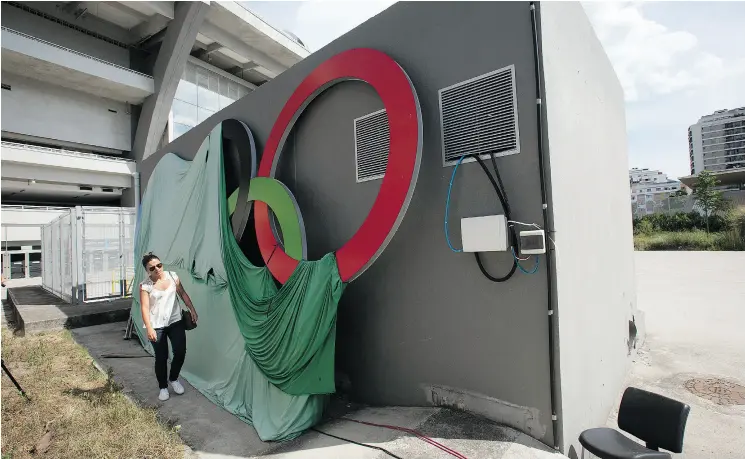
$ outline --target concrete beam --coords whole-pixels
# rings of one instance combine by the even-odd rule
[[[139,46],[140,48],[149,52],[151,50],[162,43],[164,39],[166,34],[167,28],[164,28],[159,31],[144,39],[145,40],[140,40]]]
[[[208,21],[205,20],[200,31],[202,35],[220,43],[225,47],[228,48],[249,60],[255,62],[260,66],[272,73],[271,75],[265,75],[271,78],[275,77],[280,73],[286,70],[286,67],[263,52],[245,43],[225,30],[221,29]]]
[[[198,58],[202,58],[219,50],[223,48],[224,46],[218,42],[213,42],[215,43],[210,44],[205,48],[201,49],[196,52],[194,56]]]
[[[174,6],[175,2],[155,1],[129,2],[123,1],[121,2],[116,2],[140,11],[146,11],[148,15],[157,14],[161,15],[169,19],[174,19],[174,15],[175,11]]]
[[[167,29],[154,66],[153,76],[155,81],[155,93],[147,98],[143,104],[136,132],[132,151],[135,159],[139,161],[147,157],[155,151],[165,128],[175,93],[198,32],[209,9],[209,5],[202,2],[178,2],[175,8],[174,17]]]
[[[155,14],[148,19],[130,30],[133,37],[133,42],[138,43],[151,37],[166,28],[171,20],[161,15]]]
[[[114,2],[108,2],[108,6],[109,6],[121,12],[139,19],[139,20],[144,21],[148,19],[149,15],[145,14],[138,10],[131,7],[120,2]]]
[[[232,74],[236,74],[241,71],[250,70],[255,68],[259,65],[255,62],[249,61],[249,62],[233,67],[227,71]]]

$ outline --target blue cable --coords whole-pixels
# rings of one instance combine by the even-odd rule
[[[458,168],[461,163],[467,155],[461,156],[456,164],[451,177],[448,189],[447,197],[446,201],[444,223],[444,231],[446,240],[449,247],[453,252],[458,253],[463,251],[462,249],[458,249],[454,248],[450,241],[449,234],[448,222],[449,210],[449,206],[452,188],[455,176]]]
[[[528,271],[523,268],[520,264],[519,261],[520,261],[515,252],[514,248],[511,248],[512,254],[519,269],[519,270],[525,274],[534,274],[538,271],[539,265],[539,258],[540,257],[536,256],[535,261],[534,267],[533,267],[532,271]]]

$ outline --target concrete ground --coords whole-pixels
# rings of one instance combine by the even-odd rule
[[[16,325],[20,334],[80,327],[124,320],[128,318],[131,305],[131,299],[117,299],[87,303],[80,305],[72,305],[45,290],[39,285],[8,287],[8,297],[6,301],[13,311]]]
[[[341,459],[380,459],[390,457],[381,451],[367,448],[328,436],[316,431],[310,431],[293,441],[284,443],[265,443],[260,440],[252,427],[212,403],[189,385],[184,396],[174,396],[164,403],[157,400],[157,384],[152,370],[153,360],[142,349],[136,337],[127,342],[122,339],[126,322],[119,322],[76,329],[71,332],[78,343],[86,347],[102,368],[112,367],[116,381],[123,386],[124,393],[142,405],[155,407],[164,420],[181,426],[179,434],[192,451],[189,456],[214,459],[266,457],[277,459],[304,459],[308,458]],[[471,459],[545,459],[561,457],[537,441],[514,430],[468,414],[439,408],[364,408],[347,413],[349,418],[416,429]],[[381,447],[403,458],[410,459],[436,459],[453,457],[408,434],[337,419],[318,425],[317,429],[325,433]],[[131,356],[131,358],[106,358],[111,354]]]
[[[683,454],[675,455],[676,459],[740,459],[745,457],[745,405],[722,406],[693,394],[683,386],[686,381],[695,377],[714,377],[745,385],[745,252],[636,252],[636,272],[638,305],[646,314],[647,339],[633,365],[628,384],[665,395],[689,404],[691,409],[685,434]],[[616,413],[612,413],[609,425],[616,427]]]
[[[5,281],[6,287],[0,288],[0,299],[4,302],[7,298],[7,291],[9,288],[22,287],[42,284],[42,277],[35,277],[33,278],[11,279]]]

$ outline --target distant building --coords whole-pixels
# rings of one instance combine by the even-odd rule
[[[710,115],[703,116],[697,123],[689,127],[688,134],[691,175],[694,175],[704,170],[718,172],[734,169],[745,169],[745,106],[730,110],[719,110]]]
[[[671,180],[667,175],[660,171],[647,169],[632,168],[629,172],[630,187],[631,195],[631,202],[634,216],[640,216],[655,213],[655,212],[677,210],[677,203],[671,203],[669,198],[674,197],[681,189],[688,194],[688,188],[680,182],[675,180]]]

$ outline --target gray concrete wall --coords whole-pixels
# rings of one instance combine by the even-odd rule
[[[208,131],[221,119],[236,118],[248,123],[261,147],[282,107],[301,80],[321,62],[343,50],[368,46],[388,53],[405,69],[417,90],[422,110],[424,135],[420,176],[410,207],[395,237],[375,264],[347,288],[338,312],[337,367],[349,377],[354,397],[375,404],[425,405],[430,403],[457,404],[514,425],[547,443],[552,443],[549,379],[546,276],[542,273],[532,276],[517,273],[508,283],[495,284],[482,277],[472,254],[451,253],[443,236],[444,204],[452,168],[442,166],[438,89],[510,65],[515,64],[519,110],[521,153],[498,160],[515,219],[528,222],[542,222],[538,166],[536,114],[530,12],[528,3],[494,3],[415,2],[398,3],[201,124],[141,164],[143,186],[157,162],[167,150],[191,159]],[[374,91],[361,82],[349,82],[333,87],[312,103],[298,122],[281,161],[280,177],[296,195],[306,223],[310,259],[341,247],[363,222],[379,189],[380,181],[355,183],[353,119],[383,107]],[[491,185],[475,162],[460,167],[452,197],[451,217],[452,241],[460,246],[459,218],[503,213]],[[510,269],[512,258],[506,253],[484,255],[489,271],[500,275]]]
[[[629,367],[629,323],[636,310],[632,225],[629,202],[628,167],[624,94],[615,72],[579,3],[547,2],[541,4],[542,61],[544,70],[551,199],[556,245],[556,294],[559,328],[558,337],[562,440],[564,452],[575,458],[581,450],[577,440],[582,430],[603,425],[617,398]]]
[[[130,53],[128,49],[115,45],[44,18],[7,4],[3,1],[2,8],[2,25],[9,28],[64,47],[125,67],[129,67],[130,61]]]
[[[130,114],[129,116],[127,104],[90,95],[76,91],[3,72],[2,82],[11,86],[12,90],[2,90],[2,131],[86,145],[93,148],[98,147],[122,151],[130,151],[132,142]],[[117,111],[113,113],[108,110]]]

